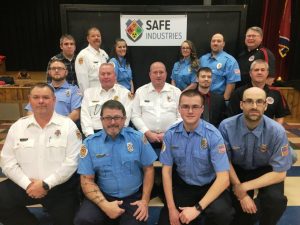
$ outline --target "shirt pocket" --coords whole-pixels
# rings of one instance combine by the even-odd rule
[[[36,154],[34,147],[34,141],[33,139],[29,139],[25,141],[17,141],[13,147],[16,154],[16,158],[18,162],[23,163],[32,163],[34,158],[33,156]]]
[[[93,165],[94,165],[97,176],[101,178],[101,177],[106,178],[112,178],[113,174],[112,159],[112,158],[110,155],[106,154],[96,154],[93,158]]]
[[[162,108],[163,107],[165,111],[176,112],[177,105],[175,101],[171,100],[167,102],[163,102]]]
[[[62,162],[65,160],[66,156],[67,140],[67,136],[61,135],[59,138],[55,137],[50,137],[49,140],[46,145],[47,156],[47,160],[51,162]]]
[[[241,147],[233,147],[231,151],[231,160],[233,164],[237,164],[241,165],[241,164],[245,163],[245,154],[246,156],[245,151],[246,151],[245,148]]]
[[[207,173],[211,171],[210,160],[209,162],[210,157],[209,154],[209,150],[205,149],[205,150],[199,148],[198,150],[195,150],[192,152],[193,160],[191,163],[192,169],[195,171],[193,171],[196,175],[203,174]]]
[[[154,106],[153,102],[145,100],[142,100],[140,103],[141,108],[146,111],[150,111],[154,110]]]
[[[102,104],[99,103],[101,102],[90,102],[88,106],[89,110],[89,113],[92,119],[100,119],[100,113],[102,105]]]
[[[131,152],[122,157],[122,166],[121,170],[123,175],[136,175],[140,173],[140,165],[141,167],[139,160],[139,156],[133,152]]]
[[[180,148],[177,148],[171,150],[173,158],[174,163],[177,165],[178,169],[181,167],[183,168],[185,164],[185,152],[180,150],[178,149]],[[172,147],[174,148],[174,146]]]

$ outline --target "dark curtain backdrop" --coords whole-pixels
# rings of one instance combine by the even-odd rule
[[[109,5],[113,4],[142,5],[166,5],[179,4],[202,5],[204,0],[189,0],[185,1],[173,0],[151,0],[146,1],[134,0],[126,0],[126,4],[124,0],[97,1],[93,0],[37,0],[20,1],[12,0],[6,0],[1,4],[0,11],[0,53],[7,56],[6,66],[7,70],[18,70],[25,69],[35,71],[45,70],[50,57],[56,54],[60,51],[59,46],[59,38],[61,34],[60,14],[59,7],[60,4],[102,4]],[[261,17],[263,10],[264,1],[258,0],[212,0],[212,5],[248,5],[247,20],[246,27],[256,25],[261,26]],[[291,77],[295,79],[300,77],[296,70],[297,63],[300,59],[299,53],[300,48],[298,43],[292,43],[288,58],[290,65],[289,69]],[[296,7],[299,11],[299,4],[300,0],[293,0],[293,27],[292,40],[296,40],[300,39],[299,29],[295,28],[299,26],[299,15],[296,15]],[[272,21],[270,21],[270,27],[272,27]],[[267,42],[266,46],[271,48]],[[277,28],[275,32],[279,33]],[[282,0],[275,1],[281,2]]]

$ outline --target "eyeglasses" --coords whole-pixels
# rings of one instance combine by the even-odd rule
[[[259,36],[260,35],[246,35],[246,38],[255,38]]]
[[[121,116],[117,116],[111,117],[112,116],[107,116],[105,117],[101,117],[102,120],[106,122],[111,122],[113,120],[116,122],[120,122],[121,120],[125,118],[126,117]]]
[[[54,71],[58,70],[56,71],[62,71],[66,70],[66,68],[60,67],[50,67],[49,70]]]
[[[247,105],[252,105],[250,106],[254,105],[255,102],[256,106],[263,106],[266,102],[265,100],[261,99],[254,100],[252,99],[246,99],[242,101],[243,103]]]
[[[193,110],[191,111],[196,111],[200,110],[203,106],[204,105],[199,106],[201,105],[190,105],[192,106],[188,105],[182,105],[180,106],[181,110],[188,111]]]

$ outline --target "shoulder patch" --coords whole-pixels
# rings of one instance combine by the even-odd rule
[[[81,146],[80,153],[80,158],[85,158],[87,156],[88,152],[88,150],[84,144]]]
[[[76,131],[76,135],[79,140],[82,140],[82,136],[80,131],[79,130],[78,128]]]
[[[128,97],[131,101],[134,97],[134,93],[130,92],[128,92]]]
[[[226,149],[225,144],[222,144],[218,145],[218,151],[221,155],[222,154],[226,153]]]
[[[288,156],[289,154],[289,148],[287,143],[286,145],[282,146],[281,149],[281,153],[282,157]]]
[[[78,62],[81,66],[83,63],[83,57],[81,57],[78,59]]]

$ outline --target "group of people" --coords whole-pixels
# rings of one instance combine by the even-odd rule
[[[166,83],[167,73],[165,65],[161,62],[151,63],[149,71],[150,82],[135,90],[129,61],[126,54],[127,46],[125,40],[117,39],[110,60],[104,50],[100,49],[101,35],[99,29],[92,27],[87,34],[88,47],[75,56],[75,39],[65,34],[60,40],[61,53],[53,57],[48,65],[49,84],[39,83],[32,87],[27,108],[30,113],[13,124],[8,133],[1,155],[1,169],[8,179],[0,183],[0,221],[5,225],[35,225],[40,223],[25,206],[41,203],[50,215],[55,225],[120,224],[124,225],[145,224],[149,216],[148,206],[155,178],[153,163],[158,157],[162,165],[162,180],[165,199],[158,221],[159,225],[199,224],[200,220],[205,224],[251,225],[259,220],[261,225],[275,225],[285,210],[287,202],[283,189],[286,172],[292,165],[292,155],[284,128],[280,124],[290,112],[284,99],[278,90],[268,85],[273,79],[271,74],[274,63],[269,51],[261,46],[262,32],[258,27],[249,28],[246,33],[245,43],[248,49],[241,56],[238,61],[224,51],[225,42],[222,34],[213,34],[211,41],[211,52],[197,59],[194,44],[188,40],[181,43],[181,59],[175,63],[171,76],[171,84]],[[81,127],[74,124],[80,119]],[[240,73],[240,68],[249,71]],[[80,200],[80,191],[84,197]]]

